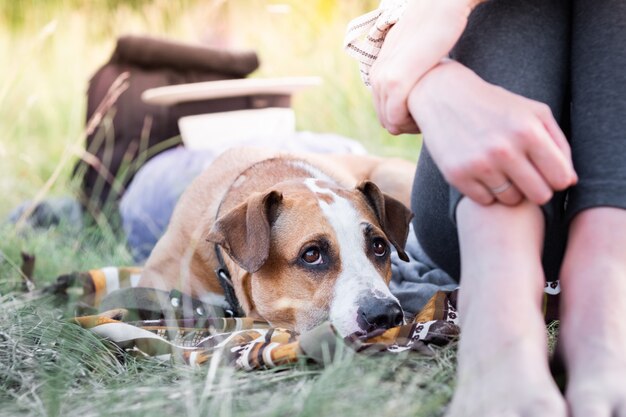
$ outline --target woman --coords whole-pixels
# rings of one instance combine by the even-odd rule
[[[390,30],[370,71],[365,67],[381,124],[393,134],[423,132],[425,146],[420,156],[413,192],[414,226],[420,243],[435,262],[461,281],[459,305],[462,333],[460,344],[457,388],[447,416],[626,416],[626,259],[626,36],[626,3],[618,0],[492,0],[487,2],[467,0],[409,0],[403,15]],[[561,279],[562,299],[559,345],[569,375],[564,399],[549,373],[545,328],[541,308],[541,295],[545,280]]]

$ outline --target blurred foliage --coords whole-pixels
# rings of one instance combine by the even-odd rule
[[[380,127],[371,103],[370,93],[361,83],[356,62],[343,52],[342,41],[348,20],[377,6],[378,1],[338,0],[279,1],[249,0],[0,0],[0,93],[0,201],[0,220],[16,204],[35,195],[48,181],[52,195],[67,194],[71,168],[82,146],[85,120],[85,92],[90,75],[109,58],[118,36],[129,33],[144,34],[219,47],[253,49],[259,53],[262,66],[253,76],[317,75],[324,79],[324,86],[297,94],[294,100],[299,129],[340,134],[360,140],[371,152],[416,160],[420,144],[417,136],[393,137]],[[50,181],[55,170],[60,171],[58,177]]]
[[[82,416],[101,415],[191,415],[318,416],[323,415],[438,416],[450,396],[454,372],[453,349],[445,349],[432,358],[402,354],[376,358],[345,355],[323,368],[300,365],[290,369],[238,374],[230,367],[220,367],[216,372],[134,359],[127,356],[113,356],[105,342],[65,320],[69,313],[49,300],[28,301],[29,296],[13,292],[22,287],[20,251],[35,255],[37,260],[33,278],[38,288],[53,281],[57,275],[78,270],[133,263],[122,239],[104,228],[79,231],[65,223],[46,230],[16,230],[2,222],[9,209],[37,194],[67,194],[72,189],[69,179],[72,166],[83,147],[87,85],[90,75],[109,58],[118,36],[131,32],[221,47],[255,49],[263,65],[253,76],[317,75],[324,79],[324,86],[297,94],[293,103],[301,130],[338,133],[360,140],[371,152],[416,159],[420,144],[416,136],[392,137],[379,126],[367,89],[361,84],[356,63],[342,51],[342,41],[347,21],[377,6],[378,0],[341,0],[0,0],[0,196],[0,415]]]

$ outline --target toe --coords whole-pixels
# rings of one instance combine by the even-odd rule
[[[612,414],[611,409],[607,404],[599,402],[593,399],[587,398],[587,400],[584,398],[579,398],[574,401],[570,401],[570,415],[573,417],[613,417]]]
[[[563,417],[567,417],[567,407],[564,400],[558,394],[552,397],[539,399],[533,404],[531,404],[524,410],[523,417],[534,417],[538,416]]]
[[[572,417],[612,417],[610,408],[606,406],[602,405],[591,405],[587,406],[580,407],[572,412]]]

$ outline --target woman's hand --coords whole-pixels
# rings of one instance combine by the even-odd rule
[[[572,164],[570,147],[547,105],[520,96],[486,82],[469,69],[458,63],[451,61],[439,65],[424,76],[411,92],[408,103],[410,111],[424,134],[424,140],[435,162],[447,181],[462,193],[478,203],[488,205],[496,200],[508,205],[516,205],[525,198],[537,204],[544,204],[550,199],[555,191],[564,189],[576,183],[577,177]]]
[[[407,102],[410,91],[420,78],[447,56],[465,29],[468,17],[473,7],[483,0],[410,0],[402,17],[390,30],[386,37],[377,59],[371,68],[369,78],[372,89],[374,104],[381,124],[392,134],[409,133],[418,133],[419,129],[409,113]]]

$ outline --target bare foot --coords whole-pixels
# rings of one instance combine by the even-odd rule
[[[519,339],[509,341],[498,348],[494,346],[482,346],[483,350],[488,349],[491,354],[487,355],[468,346],[461,346],[459,354],[459,367],[456,392],[445,417],[510,417],[562,417],[566,416],[565,403],[549,372],[547,361],[547,353],[544,347],[545,337],[533,340],[527,336],[523,336]]]
[[[626,417],[626,301],[626,235],[626,211],[608,208],[586,210],[578,215],[572,222],[569,241],[561,277],[563,293],[562,317],[560,337],[568,374],[566,397],[572,417]]]
[[[461,252],[462,281],[459,297],[459,314],[462,332],[459,347],[459,359],[457,388],[446,417],[492,417],[499,416],[566,417],[565,403],[549,372],[546,329],[540,307],[543,285],[543,274],[540,261],[543,233],[543,216],[538,207],[526,202],[514,207],[501,205],[481,206],[463,198],[457,211]]]
[[[615,357],[606,355],[603,361],[591,361],[583,366],[570,367],[570,383],[567,389],[566,398],[573,417],[626,417],[626,364],[614,362]],[[581,347],[580,351],[587,354],[583,356],[603,354],[603,349]]]

